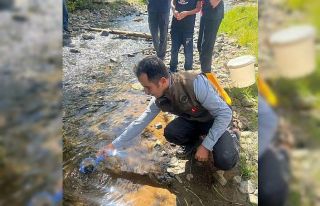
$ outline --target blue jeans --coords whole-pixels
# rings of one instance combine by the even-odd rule
[[[192,70],[193,58],[193,32],[187,32],[181,31],[177,30],[179,31],[171,31],[171,35],[172,45],[171,51],[170,70],[172,72],[176,72],[178,63],[178,54],[181,46],[182,44],[184,48],[185,62],[184,66],[185,70]]]
[[[218,5],[218,6],[214,8],[208,16],[201,16],[200,22],[199,35],[197,44],[197,48],[199,52],[200,56],[201,70],[206,73],[211,71],[212,59],[214,47],[218,30],[223,18],[224,14],[224,5],[222,0]]]
[[[68,12],[66,4],[66,2],[67,1],[63,0],[63,30],[66,31],[68,30]]]
[[[167,42],[168,29],[169,19],[169,12],[164,12],[166,13],[160,12],[153,12],[149,11],[148,14],[148,19],[149,27],[152,37],[154,47],[156,51],[158,57],[163,60],[166,54]]]

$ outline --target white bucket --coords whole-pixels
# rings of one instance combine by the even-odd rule
[[[290,79],[303,77],[313,72],[316,66],[315,53],[315,29],[311,26],[304,25],[306,26],[294,26],[277,32],[270,36],[270,42],[274,56],[274,61],[275,68],[279,73],[281,77]]]
[[[246,87],[250,86],[254,84],[256,80],[255,75],[255,70],[254,65],[256,61],[255,57],[250,55],[246,55],[244,56],[238,57],[230,60],[226,65],[230,72],[230,76],[232,84],[232,86],[240,88]]]

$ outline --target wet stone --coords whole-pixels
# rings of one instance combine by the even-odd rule
[[[103,31],[99,34],[102,36],[109,36],[109,32],[105,31]]]
[[[133,20],[136,22],[140,22],[144,20],[142,18],[138,18]]]
[[[69,50],[71,53],[80,53],[80,51],[78,49],[72,48]]]
[[[115,58],[110,58],[110,62],[115,63],[119,61]]]
[[[156,123],[155,126],[156,129],[161,129],[162,128],[162,124],[160,123]]]
[[[12,19],[18,22],[24,22],[28,20],[28,19],[25,15],[21,14],[14,14],[12,17]]]
[[[109,125],[106,123],[101,123],[99,126],[99,130],[105,131],[109,129]]]
[[[162,151],[161,154],[161,156],[167,156],[168,154],[164,151]]]
[[[92,35],[83,34],[82,37],[83,40],[91,40],[96,38]]]
[[[118,38],[121,39],[127,39],[129,38],[125,35],[118,35]]]

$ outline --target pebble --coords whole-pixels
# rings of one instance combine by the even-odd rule
[[[240,192],[241,192],[245,194],[251,194],[255,192],[255,188],[253,184],[252,184],[250,180],[246,180],[248,181],[244,181],[240,183],[240,187],[239,188]]]
[[[258,205],[258,197],[257,196],[253,194],[249,194],[249,200],[252,205]]]
[[[109,36],[109,32],[105,31],[102,31],[100,34],[100,36]]]
[[[190,173],[186,175],[186,179],[189,181],[191,181],[192,178],[193,180],[193,175]]]
[[[82,37],[83,40],[91,40],[96,38],[92,35],[83,34]]]
[[[115,63],[119,61],[115,58],[110,58],[110,62]]]
[[[225,186],[227,184],[227,180],[225,179],[223,175],[224,175],[224,171],[222,170],[218,170],[217,172],[216,170],[216,175],[213,176],[217,176],[216,177],[219,183],[223,186]]]
[[[162,128],[162,124],[160,123],[156,123],[155,126],[156,129],[161,129]]]
[[[72,53],[79,53],[81,52],[77,49],[71,48],[69,51]]]
[[[239,176],[235,176],[234,175],[233,180],[236,184],[240,184],[241,180],[241,177]]]

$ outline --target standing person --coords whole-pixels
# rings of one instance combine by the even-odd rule
[[[68,12],[66,2],[66,0],[63,0],[63,31],[65,32],[69,32],[68,25]]]
[[[185,61],[184,68],[186,70],[192,70],[193,58],[193,38],[195,21],[196,15],[201,9],[201,0],[172,0],[172,7],[173,15],[171,27],[171,34],[172,46],[171,50],[170,71],[172,72],[176,72],[178,63],[178,55],[181,44],[184,48]]]
[[[200,21],[199,38],[198,36],[197,48],[199,52],[200,58],[201,68],[202,72],[207,73],[211,72],[211,68],[213,52],[217,34],[220,25],[224,16],[224,4],[223,0],[202,0],[203,3],[202,8],[202,15]]]
[[[14,0],[0,0],[0,10],[12,9],[12,8],[14,5]]]
[[[98,155],[106,155],[116,149],[120,149],[132,145],[132,142],[157,115],[160,111],[169,112],[178,116],[168,124],[164,130],[164,135],[167,141],[181,146],[176,157],[183,158],[191,155],[193,149],[196,149],[195,158],[199,161],[208,161],[211,151],[213,155],[214,166],[222,170],[229,170],[235,166],[239,157],[237,140],[226,130],[232,118],[232,111],[228,106],[220,97],[205,76],[201,74],[189,71],[170,73],[162,61],[158,58],[154,56],[148,56],[138,63],[134,70],[136,76],[147,94],[154,96],[144,113],[136,120],[130,124],[122,134],[111,143],[99,150]],[[199,138],[204,135],[204,139]]]
[[[148,19],[149,27],[152,37],[154,48],[156,51],[157,57],[161,59],[162,60],[164,60],[166,54],[167,42],[168,27],[169,21],[170,8],[171,0],[149,0],[148,5]]]

